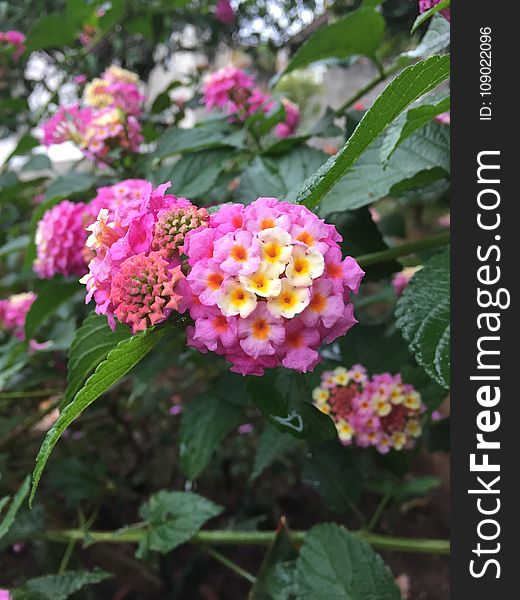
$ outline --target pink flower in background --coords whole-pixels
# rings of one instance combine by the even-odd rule
[[[42,142],[45,146],[49,146],[53,144],[59,144],[68,141],[72,141],[80,143],[92,118],[92,111],[88,108],[80,108],[78,104],[67,107],[60,107],[55,114],[41,125],[41,129],[43,134]]]
[[[225,357],[232,365],[231,370],[243,374],[263,375],[264,369],[282,365],[303,372],[312,370],[320,360],[318,349],[324,340],[332,341],[345,333],[356,323],[349,294],[357,291],[363,272],[352,258],[342,260],[338,242],[342,240],[334,227],[326,224],[306,208],[269,198],[260,198],[248,206],[239,205],[225,206],[209,216],[209,227],[202,227],[189,232],[185,236],[184,251],[191,269],[186,280],[191,292],[182,294],[191,301],[184,303],[196,325],[187,329],[188,344],[203,352],[212,351]],[[332,276],[325,270],[329,254]]]
[[[86,127],[84,134],[79,142],[80,147],[86,156],[102,165],[110,163],[109,152],[119,149],[132,153],[137,152],[143,140],[140,122],[133,116],[127,116],[118,108],[104,108],[91,111],[91,118]]]
[[[41,125],[43,136],[42,143],[47,146],[72,140],[87,157],[95,161],[102,167],[111,164],[114,152],[137,153],[143,140],[139,119],[145,99],[139,88],[140,83],[137,75],[116,66],[110,66],[100,77],[93,80],[84,87],[84,107],[77,104],[67,107],[60,107],[53,116]],[[76,83],[84,83],[85,75],[80,75],[75,78]]]
[[[449,229],[451,224],[451,218],[450,213],[447,213],[447,214],[440,216],[437,221],[438,226],[447,229]]]
[[[439,114],[436,118],[436,121],[446,125],[450,125],[451,121],[450,116],[450,111]]]
[[[374,223],[379,223],[381,220],[381,215],[377,209],[378,208],[373,207],[369,207],[369,211],[372,219]]]
[[[285,138],[295,133],[300,120],[300,112],[298,106],[294,103],[283,97],[282,102],[286,115],[285,121],[276,125],[275,132],[276,136],[280,138]]]
[[[227,66],[207,76],[203,86],[203,101],[207,109],[219,108],[231,116],[231,120],[237,119],[244,121],[248,117],[258,112],[267,113],[275,106],[275,99],[254,85],[254,79],[242,70],[232,66]],[[284,97],[282,101],[286,114],[285,121],[276,125],[275,134],[281,138],[294,134],[300,119],[299,107]]]
[[[87,76],[84,74],[78,74],[73,78],[73,82],[77,85],[83,85],[87,80]]]
[[[11,333],[21,340],[25,339],[24,329],[26,316],[29,310],[36,298],[36,294],[32,292],[27,292],[9,296],[7,299],[0,299],[0,329],[3,329]]]
[[[9,590],[4,589],[0,589],[0,600],[11,600],[11,596],[9,592]]]
[[[73,203],[68,200],[64,200],[44,213],[42,219],[38,222],[35,239],[37,257],[34,262],[33,268],[40,278],[49,279],[58,274],[67,276],[84,274],[86,270],[86,263],[85,244],[87,237],[85,227],[95,219],[94,215],[88,205],[84,203]]]
[[[247,435],[253,432],[254,430],[254,426],[250,423],[246,423],[241,425],[238,427],[238,433],[241,435]]]
[[[403,383],[400,374],[394,375],[389,373],[377,374],[368,379],[364,366],[355,365],[349,369],[340,366],[333,371],[325,371],[321,377],[321,384],[312,391],[313,403],[323,412],[330,415],[334,420],[340,442],[344,445],[354,444],[360,447],[374,447],[383,455],[393,449],[397,450],[413,448],[415,441],[422,433],[421,416],[426,409],[417,390],[411,385]]]
[[[439,4],[440,0],[419,0],[419,10],[421,14],[429,10],[438,4]],[[441,11],[441,13],[449,22],[451,17],[451,12],[450,7]]]
[[[26,37],[23,33],[15,30],[10,30],[12,31],[0,32],[0,44],[6,44],[11,46],[14,48],[13,57],[15,61],[24,53],[26,48],[24,44]]]
[[[421,265],[413,267],[407,267],[402,270],[394,275],[392,280],[392,284],[394,291],[397,296],[401,296],[408,284],[411,279],[422,267]]]
[[[220,22],[229,25],[235,22],[235,14],[233,9],[229,0],[217,0],[217,3],[215,7],[215,18]]]
[[[127,115],[140,116],[142,112],[142,108],[145,98],[141,93],[139,87],[139,79],[136,74],[113,65],[104,71],[101,77],[94,79],[86,85],[84,93],[84,100],[86,105],[97,109],[108,108],[117,108],[123,111]]]
[[[170,184],[163,184],[154,190],[150,183],[139,180],[127,180],[109,188],[100,189],[94,203],[99,211],[96,220],[87,228],[90,233],[86,245],[94,255],[88,266],[88,272],[81,280],[87,287],[86,301],[95,300],[97,313],[107,315],[111,327],[115,326],[115,317],[132,327],[134,333],[168,318],[172,311],[176,311],[182,298],[177,290],[183,277],[180,267],[181,262],[178,254],[173,253],[172,239],[179,241],[178,235],[185,235],[186,220],[182,216],[182,209],[191,216],[195,209],[188,200],[165,194]],[[169,223],[168,236],[164,235],[164,215],[170,213],[176,214],[179,231],[175,232],[173,220]],[[127,199],[120,202],[114,201],[114,194]],[[158,245],[158,240],[163,240],[165,245]],[[107,205],[101,208],[104,197]],[[160,230],[156,231],[158,222]],[[180,250],[180,244],[175,249]]]
[[[253,78],[242,70],[231,66],[227,66],[209,75],[206,79],[203,86],[203,100],[205,105],[208,109],[217,108],[226,109],[226,112],[235,112],[238,107],[244,108],[247,100],[251,95],[254,83]]]

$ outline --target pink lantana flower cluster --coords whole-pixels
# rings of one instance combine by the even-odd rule
[[[85,273],[88,255],[85,251],[86,232],[84,228],[94,220],[94,216],[86,203],[74,203],[68,200],[64,200],[45,212],[42,218],[37,225],[35,238],[36,252],[37,256],[33,264],[33,269],[40,278],[49,279],[58,274],[66,276],[75,275],[81,275]]]
[[[350,369],[339,367],[332,371],[326,371],[321,375],[321,385],[314,389],[312,395],[315,405],[323,412],[330,415],[334,419],[340,442],[344,445],[355,445],[362,448],[374,447],[383,454],[393,450],[411,449],[422,432],[421,416],[426,409],[419,393],[412,385],[403,383],[400,374],[393,375],[389,373],[377,374],[369,378],[364,367],[360,365],[354,365]]]
[[[416,266],[403,268],[403,270],[395,274],[392,279],[392,285],[396,296],[400,297],[408,285],[411,279],[418,271],[422,269],[421,265]]]
[[[87,302],[94,298],[97,313],[107,315],[111,327],[115,327],[115,318],[131,327],[134,334],[166,319],[172,312],[178,310],[181,297],[179,290],[183,276],[180,257],[186,233],[205,224],[209,218],[205,209],[197,209],[188,200],[164,194],[171,184],[166,183],[153,190],[151,184],[147,183],[142,193],[115,206],[101,209],[95,222],[88,229],[90,233],[86,246],[95,254],[88,266],[88,272],[81,280],[87,287]]]
[[[342,240],[334,226],[325,223],[305,207],[278,201],[274,198],[260,198],[248,206],[239,204],[223,206],[210,216],[209,227],[197,229],[186,234],[184,252],[188,258],[190,271],[183,286],[183,304],[195,322],[194,327],[188,327],[188,344],[203,352],[212,351],[225,357],[232,365],[231,370],[243,374],[263,375],[265,368],[280,366],[304,372],[312,370],[320,360],[318,349],[322,343],[330,343],[356,323],[349,293],[357,292],[364,273],[352,257],[343,260],[338,242]]]
[[[118,108],[128,115],[139,117],[142,112],[142,108],[145,98],[141,93],[139,87],[139,78],[136,74],[113,65],[105,70],[101,77],[95,78],[85,86],[84,95],[85,103],[89,106],[100,109],[103,108]]]
[[[421,14],[429,10],[438,4],[442,0],[419,0],[419,10]],[[450,7],[446,9],[439,11],[449,22],[451,18],[451,12]]]
[[[7,331],[23,341],[25,338],[24,329],[26,316],[36,298],[35,294],[30,292],[11,295],[6,299],[0,300],[0,328]]]
[[[137,152],[142,141],[141,126],[138,118],[141,114],[144,98],[139,89],[139,81],[137,75],[113,65],[107,69],[100,78],[96,78],[85,87],[84,105],[75,104],[69,107],[60,107],[56,114],[41,125],[44,146],[72,140],[86,156],[102,165],[110,163],[110,153],[118,149],[124,152]]]
[[[0,31],[0,47],[6,45],[13,48],[13,52],[12,56],[15,61],[24,53],[26,49],[24,43],[27,37],[22,33],[15,30],[9,31]]]
[[[51,278],[57,275],[82,275],[86,273],[88,263],[92,257],[92,253],[86,246],[88,235],[86,228],[94,222],[101,208],[107,208],[113,210],[123,202],[139,200],[149,185],[145,180],[125,180],[111,186],[99,188],[96,197],[89,203],[73,203],[68,200],[64,200],[45,212],[42,218],[37,224],[35,240],[37,256],[33,265],[34,271],[42,278]]]
[[[204,82],[203,91],[203,100],[207,109],[219,108],[236,119],[243,121],[248,117],[260,111],[267,113],[272,109],[275,103],[274,99],[255,86],[253,77],[237,67],[227,66],[209,75]],[[300,115],[298,106],[284,97],[282,101],[286,114],[285,121],[276,125],[275,134],[281,138],[286,137],[294,133],[299,123]]]

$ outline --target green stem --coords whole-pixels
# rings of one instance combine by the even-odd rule
[[[61,390],[55,389],[41,389],[43,390],[19,391],[14,391],[0,392],[0,400],[5,399],[19,399],[34,398],[41,397],[50,396],[59,392]]]
[[[58,574],[63,574],[66,570],[70,560],[73,551],[77,541],[72,538],[67,545],[61,562],[58,570]]]
[[[386,69],[378,66],[379,71],[378,75],[361,88],[343,104],[338,108],[336,110],[336,115],[339,116],[343,114],[355,103],[394,73],[401,69],[402,65],[395,62]]]
[[[216,550],[210,547],[203,547],[203,550],[229,569],[253,584],[256,582],[256,578],[250,573],[241,567],[236,563],[232,561],[222,554]]]
[[[391,498],[391,495],[388,493],[383,496],[383,497],[376,509],[366,528],[366,532],[371,532],[377,524],[387,504]]]
[[[356,257],[356,261],[363,267],[365,267],[384,262],[388,260],[426,250],[431,249],[449,244],[450,240],[450,232],[444,232],[440,234],[403,244],[377,252]]]
[[[355,532],[375,548],[411,553],[450,554],[450,540],[404,538],[372,534],[365,531]],[[87,532],[77,529],[48,531],[40,536],[44,539],[56,542],[67,542],[72,539],[82,541],[88,537],[89,543],[138,543],[147,534],[147,529],[142,527],[115,531],[91,531]],[[227,545],[253,545],[268,546],[275,540],[276,532],[262,531],[210,530],[212,531],[199,531],[190,541],[190,543],[216,546]],[[306,531],[292,531],[289,535],[295,545],[300,545],[305,541]]]

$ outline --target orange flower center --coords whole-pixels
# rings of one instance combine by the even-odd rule
[[[304,341],[303,337],[300,332],[291,332],[287,337],[287,344],[292,348],[299,348],[303,346],[304,345]]]
[[[307,244],[307,246],[312,246],[314,243],[314,239],[313,237],[308,231],[304,230],[297,236],[297,240]]]
[[[211,273],[208,277],[207,281],[208,287],[212,290],[216,290],[220,288],[222,284],[223,280],[223,276],[218,273]]]
[[[342,277],[342,267],[340,264],[334,263],[329,263],[326,267],[326,271],[329,276],[335,279],[338,279]]]
[[[253,325],[253,336],[260,340],[264,340],[268,338],[270,327],[268,323],[263,319],[257,319]]]
[[[247,260],[247,251],[245,247],[240,245],[236,245],[232,248],[231,253],[231,255],[234,260],[241,262],[243,262]]]
[[[262,230],[275,227],[275,221],[271,218],[266,218],[261,220],[259,225],[261,230]]]
[[[325,310],[326,304],[327,302],[325,297],[321,294],[315,293],[310,303],[310,309],[314,311],[314,312],[321,313]]]
[[[217,316],[213,321],[212,325],[215,331],[220,334],[224,333],[227,329],[228,325],[225,317],[223,316]]]

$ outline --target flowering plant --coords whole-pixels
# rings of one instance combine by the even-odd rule
[[[432,2],[344,3],[319,14],[321,4],[306,0],[264,4],[246,1],[168,2],[71,2],[29,11],[26,1],[2,3],[6,31],[0,33],[0,136],[17,134],[4,145],[0,181],[0,598],[132,597],[305,599],[343,597],[355,600],[442,597],[448,565],[440,554],[449,553],[445,495],[449,436],[449,91],[442,83],[449,79],[449,14]],[[379,549],[422,553],[411,562],[388,553],[390,570],[374,552]],[[389,45],[384,21],[391,13],[392,33],[409,42]],[[263,557],[243,546],[270,546]]]

